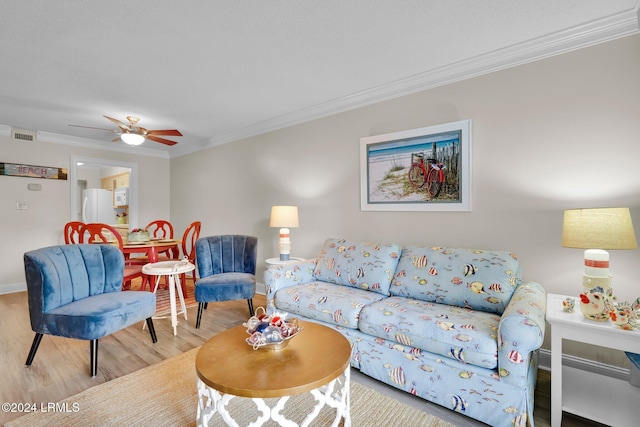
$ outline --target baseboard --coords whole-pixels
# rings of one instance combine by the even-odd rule
[[[563,354],[562,359],[563,366],[566,366],[592,373],[601,375],[612,378],[628,381],[630,377],[630,370],[625,368],[619,367],[574,356]],[[539,369],[543,369],[549,371],[551,370],[551,354],[550,350],[544,349],[540,349],[539,358]]]
[[[26,283],[22,283],[8,284],[4,285],[0,285],[0,295],[4,294],[8,294],[18,292],[26,291]]]

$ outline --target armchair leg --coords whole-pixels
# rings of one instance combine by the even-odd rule
[[[91,375],[92,377],[96,376],[97,372],[98,362],[98,339],[95,339],[90,341],[90,347],[91,369]]]
[[[27,359],[25,365],[30,366],[32,363],[40,343],[42,339],[43,335],[42,333],[36,333]]]
[[[200,328],[200,324],[203,311],[203,310],[205,307],[206,303],[200,302],[198,305],[198,309],[196,323],[196,329],[198,329]]]
[[[250,314],[250,317],[253,317],[255,313],[254,312],[253,302],[252,299],[249,299],[247,300]]]
[[[151,317],[150,317],[146,319],[146,321],[151,337],[153,343],[155,343],[157,342],[157,338],[153,323]]]

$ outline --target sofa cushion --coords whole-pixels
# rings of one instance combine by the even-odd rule
[[[498,343],[497,334],[500,316],[484,312],[478,312],[471,309],[398,297],[390,297],[381,301],[368,305],[362,309],[359,322],[360,331],[389,341],[396,342],[398,346],[412,347],[424,351],[433,353],[465,363],[492,369],[497,367]]]
[[[410,246],[403,249],[390,291],[391,295],[408,297],[421,300],[471,308],[492,313],[501,314],[509,302],[514,291],[521,282],[521,270],[515,254],[504,251],[490,251],[419,246]]]
[[[326,239],[314,273],[316,280],[373,291],[385,295],[389,295],[389,287],[398,262],[401,249],[398,244],[387,244],[352,242],[335,239]]]
[[[275,295],[275,303],[276,309],[283,310],[293,314],[335,325],[357,329],[361,309],[366,305],[380,300],[385,297],[376,293],[322,282],[313,282],[289,287],[277,291]]]

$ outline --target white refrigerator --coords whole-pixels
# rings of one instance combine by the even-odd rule
[[[83,189],[82,196],[82,221],[86,223],[94,223],[96,222],[110,224],[116,224],[116,212],[113,206],[113,198],[112,191],[97,188]]]

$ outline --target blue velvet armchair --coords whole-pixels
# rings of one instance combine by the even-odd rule
[[[200,238],[196,242],[196,260],[199,277],[195,284],[195,300],[199,303],[196,324],[197,330],[200,326],[203,309],[207,308],[207,303],[243,299],[247,299],[250,315],[254,316],[254,311],[252,299],[255,293],[256,285],[255,273],[256,269],[257,241],[256,237],[240,235],[221,235]]]
[[[98,360],[98,339],[141,321],[146,321],[154,344],[157,340],[151,317],[156,311],[156,294],[149,292],[121,291],[124,268],[124,256],[117,246],[106,244],[76,244],[47,247],[24,253],[24,262],[31,326],[36,334],[26,362],[27,366],[31,365],[44,334],[86,340],[90,340],[91,368],[91,376],[96,376]]]

